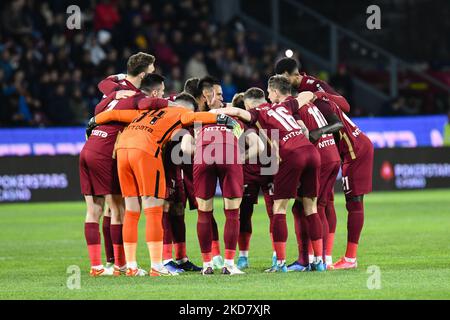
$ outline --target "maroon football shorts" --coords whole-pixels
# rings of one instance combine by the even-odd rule
[[[83,148],[80,154],[79,163],[81,193],[84,195],[88,195],[101,196],[109,194],[121,194],[121,192],[117,168],[117,161],[110,156],[104,155],[88,149]]]
[[[343,190],[346,196],[357,196],[367,194],[372,191],[372,181],[373,163],[374,151],[372,143],[369,141],[359,148],[355,159],[346,161],[342,164],[342,180]]]
[[[261,189],[263,193],[266,193],[273,196],[273,176],[267,175],[249,175],[244,173],[244,183],[243,202],[245,201],[254,204],[258,203],[259,190]]]
[[[194,195],[199,198],[204,199],[211,199],[215,194],[217,180],[218,178],[223,198],[241,198],[243,194],[244,177],[243,176],[243,165],[237,162],[238,152],[233,153],[235,159],[226,159],[229,154],[222,152],[215,155],[213,159],[203,159],[202,149],[196,151],[194,162],[193,176],[194,184]]]
[[[291,152],[283,157],[279,165],[279,169],[277,173],[274,177],[274,200],[285,199],[291,199],[295,198],[297,194],[303,197],[317,197],[319,190],[320,166],[320,155],[315,146],[311,145],[306,145]]]
[[[320,183],[318,199],[318,204],[319,204],[325,207],[328,202],[332,196],[333,191],[337,176],[338,175],[341,163],[339,160],[334,162],[329,162],[321,165],[320,172]]]

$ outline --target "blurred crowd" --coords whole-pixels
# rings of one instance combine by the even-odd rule
[[[235,92],[254,86],[264,87],[267,76],[271,73],[278,49],[273,45],[263,45],[256,33],[246,32],[244,25],[238,20],[232,20],[226,25],[220,25],[210,19],[211,8],[208,0],[152,1],[133,0],[129,1],[76,1],[82,12],[81,30],[69,30],[66,26],[68,1],[52,1],[15,0],[1,3],[0,56],[1,109],[0,116],[0,126],[20,126],[81,125],[88,119],[101,96],[96,87],[97,83],[107,75],[126,72],[126,58],[139,50],[155,55],[157,71],[166,76],[167,94],[181,91],[185,80],[193,76],[201,77],[209,73],[222,80],[225,99],[230,101]]]
[[[96,84],[108,75],[126,72],[126,59],[133,53],[140,51],[151,53],[156,57],[156,71],[166,76],[166,94],[180,92],[186,79],[194,76],[199,77],[210,74],[222,80],[225,101],[230,101],[234,94],[253,86],[264,88],[266,79],[272,74],[275,61],[281,57],[279,48],[257,33],[246,29],[245,24],[238,19],[233,19],[226,24],[217,23],[212,17],[210,0],[154,0],[150,1],[136,0],[85,0],[75,1],[81,10],[81,29],[70,30],[66,24],[69,14],[65,12],[73,0],[11,0],[1,2],[0,55],[0,126],[55,126],[84,125],[101,97]],[[335,76],[323,76],[351,101],[352,93],[351,81],[347,74],[339,72]],[[354,115],[364,115],[363,110],[355,108]]]

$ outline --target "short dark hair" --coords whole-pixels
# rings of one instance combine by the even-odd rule
[[[263,90],[259,88],[255,87],[251,87],[253,88],[250,88],[246,91],[245,92],[243,98],[244,100],[251,99],[256,100],[265,99],[265,94]]]
[[[183,101],[190,103],[191,103],[194,108],[194,111],[198,110],[198,105],[195,98],[190,94],[186,92],[182,92],[176,96],[174,102]]]
[[[295,59],[286,57],[278,61],[275,66],[275,73],[278,74],[282,74],[286,72],[290,74],[296,70],[294,69],[300,69],[301,65]]]
[[[232,106],[237,108],[244,109],[245,109],[244,98],[244,93],[238,93],[236,94],[235,94],[232,100]]]
[[[268,84],[270,88],[278,90],[282,94],[290,94],[291,92],[292,86],[287,77],[280,75],[275,75],[271,77],[270,76],[268,83]]]
[[[184,85],[184,92],[185,92],[193,96],[194,97],[198,97],[198,84],[200,80],[199,78],[191,78],[187,80],[186,81]]]
[[[199,80],[197,88],[199,96],[200,95],[204,89],[212,89],[214,85],[220,85],[220,81],[217,79],[211,76],[205,76]]]
[[[146,74],[141,83],[141,89],[148,91],[152,91],[153,90],[158,86],[162,84],[165,80],[166,79],[162,76],[158,74],[154,73],[150,74]]]
[[[130,56],[127,62],[127,73],[132,76],[136,76],[140,73],[145,72],[149,66],[155,62],[155,57],[152,55],[143,52],[139,52],[135,54],[131,56]]]

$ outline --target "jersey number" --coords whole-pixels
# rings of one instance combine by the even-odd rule
[[[322,113],[320,112],[316,106],[312,107],[309,107],[308,109],[308,113],[313,116],[319,128],[321,128],[327,125],[329,125],[328,124]]]
[[[153,116],[150,121],[150,125],[154,125],[159,119],[163,118],[163,117],[166,112],[167,111],[160,111],[156,114],[154,116],[155,110],[150,110],[152,111],[148,111],[142,114],[137,118],[134,121],[133,119],[133,123],[139,122],[145,117],[148,115],[150,116],[154,115]],[[151,113],[150,115],[148,114]]]
[[[115,107],[119,101],[120,100],[114,100],[110,102],[107,106],[107,107],[105,111],[109,111],[115,108]]]
[[[289,114],[287,109],[283,107],[279,107],[274,110],[269,110],[267,114],[271,117],[275,118],[287,131],[291,131],[295,129],[300,130],[301,130],[301,128],[296,121],[293,116]]]
[[[357,127],[355,123],[353,122],[352,121],[346,114],[342,112],[343,116],[347,122],[351,124],[351,126],[355,128]]]

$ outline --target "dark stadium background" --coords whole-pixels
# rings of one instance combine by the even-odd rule
[[[133,53],[143,51],[155,55],[157,72],[166,76],[166,95],[181,91],[186,78],[211,74],[221,80],[226,101],[230,101],[234,94],[254,85],[265,89],[267,79],[273,72],[274,63],[290,49],[301,62],[303,71],[325,80],[347,98],[351,105],[350,117],[369,135],[376,147],[374,177],[374,190],[417,189],[450,186],[450,150],[444,146],[450,144],[450,2],[443,0],[389,0],[367,1],[260,0],[100,1],[49,1],[16,0],[0,2],[0,202],[80,199],[77,172],[77,160],[84,141],[84,128],[101,96],[95,85],[107,75],[125,72],[126,59]],[[381,30],[369,30],[366,26],[367,6],[377,4],[381,10]],[[69,15],[66,11],[71,4],[81,8],[81,29],[69,30],[66,24]]]

